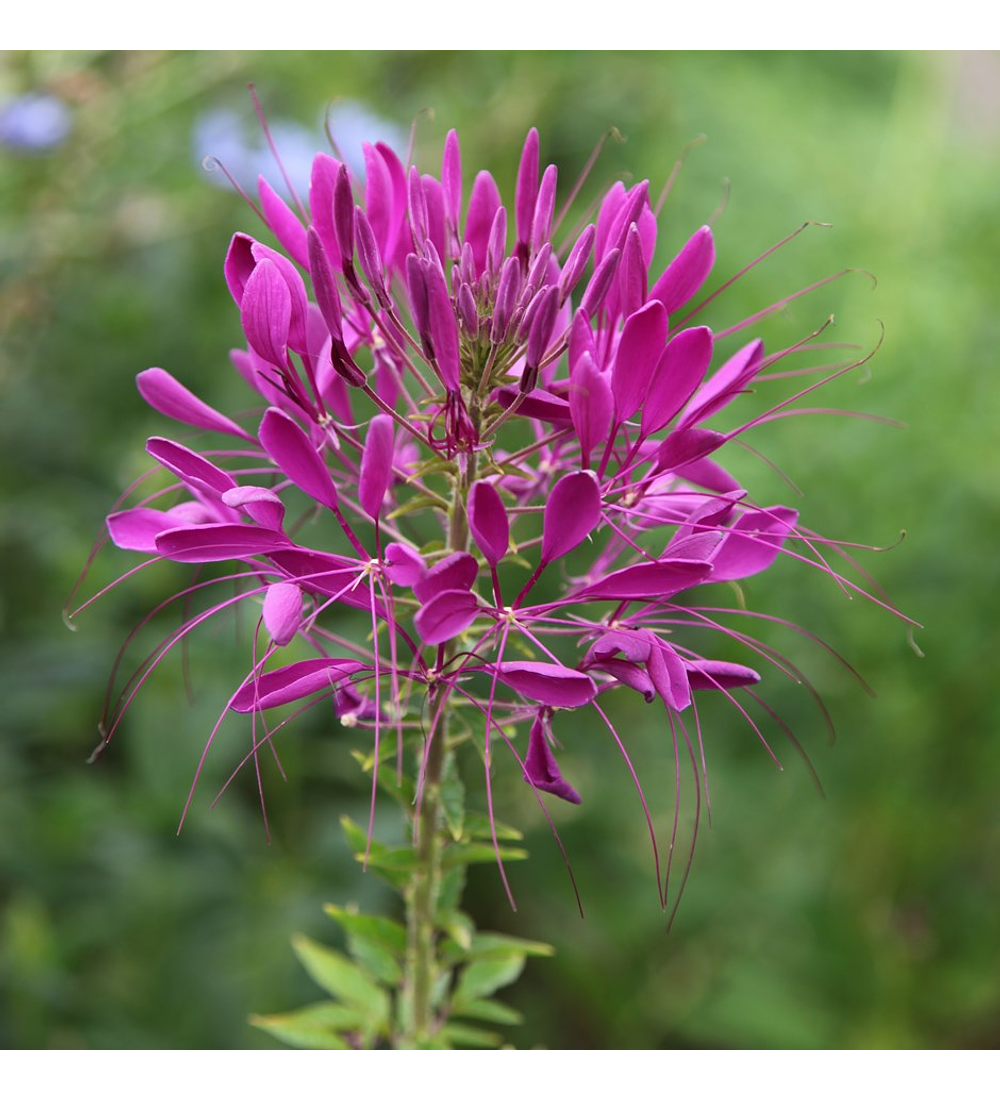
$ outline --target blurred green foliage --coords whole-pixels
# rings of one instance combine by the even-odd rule
[[[583,807],[552,807],[587,910],[581,922],[559,855],[526,787],[511,768],[497,767],[502,814],[528,830],[532,859],[510,870],[520,910],[510,913],[492,867],[477,868],[468,901],[479,925],[556,944],[556,958],[532,961],[508,1000],[526,1015],[518,1046],[992,1047],[1000,1043],[1000,863],[997,554],[1000,514],[997,258],[1000,253],[1000,58],[995,54],[55,54],[0,55],[0,98],[46,88],[71,107],[71,136],[45,155],[0,148],[0,552],[2,556],[0,798],[0,1042],[9,1047],[247,1047],[273,1044],[246,1019],[316,999],[288,946],[294,932],[332,939],[321,903],[385,905],[379,885],[352,863],[336,824],[342,812],[365,818],[367,792],[349,755],[361,736],[304,720],[281,743],[288,783],[268,774],[269,843],[252,778],[242,776],[210,812],[209,802],[248,747],[229,732],[209,762],[181,837],[174,833],[203,742],[247,656],[248,640],[229,625],[192,643],[195,696],[188,702],[179,660],[156,671],[100,764],[86,767],[116,646],[180,574],[144,571],[65,630],[59,613],[118,493],[147,467],[141,442],[164,426],[136,395],[135,372],[161,364],[221,408],[240,408],[240,386],[225,357],[240,331],[221,273],[228,236],[255,219],[232,192],[208,186],[191,133],[207,109],[235,109],[256,141],[246,81],[254,79],[269,115],[313,129],[320,150],[324,106],[343,97],[407,129],[415,116],[417,161],[435,164],[447,128],[459,128],[466,168],[489,167],[510,195],[522,135],[537,123],[544,152],[570,181],[603,131],[615,125],[628,140],[608,144],[594,178],[650,177],[654,194],[695,137],[661,223],[662,257],[717,211],[718,283],[806,220],[821,221],[726,292],[710,319],[724,326],[846,266],[878,275],[851,274],[795,302],[760,330],[777,347],[836,317],[835,338],[879,350],[868,368],[824,392],[819,402],[900,420],[904,430],[861,419],[801,417],[769,424],[754,441],[797,483],[805,524],[836,537],[896,548],[862,558],[898,606],[925,625],[917,658],[901,623],[792,562],[747,585],[751,605],[795,619],[843,652],[879,694],[875,701],[809,638],[776,628],[764,635],[805,668],[831,708],[840,736],[832,749],[807,692],[772,675],[767,697],[802,741],[827,790],[822,800],[793,750],[774,736],[784,773],[725,705],[703,707],[714,822],[703,829],[684,899],[669,935],[657,902],[648,838],[630,779],[606,733],[587,719],[561,728],[566,777],[585,794]],[[667,832],[674,765],[663,713],[620,698],[615,710]],[[748,454],[741,474],[765,504],[795,496],[778,474]],[[90,596],[125,567],[125,555],[105,550],[83,589]],[[378,829],[399,829],[388,803]]]

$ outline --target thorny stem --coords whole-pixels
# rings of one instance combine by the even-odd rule
[[[434,1000],[435,988],[440,971],[437,953],[437,921],[443,854],[448,841],[442,828],[442,806],[441,785],[451,753],[448,743],[450,701],[445,697],[437,705],[433,688],[429,697],[433,736],[427,746],[421,795],[413,817],[413,836],[415,863],[405,894],[407,918],[407,946],[403,992],[403,1007],[399,1046],[410,1050],[428,1047],[440,1021],[435,1019]],[[477,457],[473,453],[465,458],[455,479],[449,517],[448,547],[451,551],[467,550],[469,538],[467,500],[476,473]],[[442,646],[442,660],[447,663],[457,649],[457,642],[451,641]],[[475,402],[471,413],[478,422],[479,410]]]

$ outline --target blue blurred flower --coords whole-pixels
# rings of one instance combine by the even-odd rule
[[[46,153],[63,142],[71,131],[72,121],[70,111],[64,102],[54,95],[44,92],[32,92],[0,103],[0,143],[23,153],[36,154]]]
[[[244,115],[228,108],[213,108],[202,113],[196,121],[192,137],[193,152],[199,165],[208,157],[218,160],[242,188],[250,192],[256,192],[258,176],[263,175],[271,186],[287,200],[290,196],[281,172],[276,164],[264,135],[254,123],[252,137],[248,139],[248,124]],[[340,151],[351,170],[359,178],[365,177],[361,143],[382,141],[397,146],[405,144],[406,133],[397,125],[380,117],[364,105],[346,99],[334,106],[329,113],[329,124]],[[318,149],[320,129],[313,129],[285,119],[269,121],[272,138],[293,186],[302,195],[308,192],[312,161]],[[224,175],[215,174],[208,177],[216,186],[225,187],[229,185]]]

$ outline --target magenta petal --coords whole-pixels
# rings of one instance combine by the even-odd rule
[[[362,575],[363,562],[343,556],[305,549],[292,545],[268,552],[269,559],[281,570],[298,581],[306,590],[335,598],[338,602],[370,612],[373,605],[372,595],[369,585]],[[381,617],[386,618],[384,602],[376,596],[374,600],[374,611]]]
[[[615,398],[616,422],[625,421],[636,412],[646,395],[652,376],[666,345],[668,326],[668,313],[659,301],[651,300],[641,309],[629,317],[625,324],[616,354],[611,376],[611,387]]]
[[[596,689],[592,680],[586,673],[561,665],[543,662],[523,661],[507,661],[496,666],[498,679],[528,699],[551,706],[573,708],[589,704],[596,697]],[[485,666],[483,671],[490,672],[494,666]]]
[[[456,391],[459,385],[460,363],[458,325],[443,274],[437,264],[428,264],[425,268],[427,292],[428,324],[432,342],[434,356],[443,383],[448,391]]]
[[[468,509],[469,526],[476,544],[491,567],[495,567],[505,555],[509,546],[509,523],[505,507],[499,493],[491,483],[486,481],[478,481],[473,486],[469,496]]]
[[[726,441],[726,435],[706,429],[688,428],[673,430],[656,452],[655,467],[659,471],[676,470],[705,457],[721,447]]]
[[[632,222],[626,236],[617,281],[617,285],[622,315],[628,317],[641,310],[646,301],[647,293],[647,270],[638,226]]]
[[[643,663],[648,660],[651,646],[650,633],[645,630],[608,630],[592,645],[588,653],[588,658],[606,658],[620,652],[630,661]]]
[[[554,211],[557,182],[557,167],[551,163],[545,170],[537,194],[531,227],[531,251],[536,254],[549,239]]]
[[[245,286],[257,262],[253,254],[254,239],[245,233],[235,233],[231,240],[224,264],[224,273],[228,288],[237,306],[241,305]]]
[[[177,527],[177,519],[157,509],[139,507],[109,515],[106,520],[108,532],[115,545],[123,549],[153,554],[158,552],[155,542],[156,537],[165,531]]]
[[[566,475],[555,486],[545,507],[541,561],[547,564],[570,552],[595,530],[601,520],[601,495],[597,479],[592,472],[584,470]]]
[[[644,599],[669,598],[686,588],[703,581],[713,573],[711,564],[699,561],[673,560],[638,564],[612,573],[577,593],[577,598],[594,600],[605,599]]]
[[[606,657],[589,665],[591,669],[607,672],[617,680],[641,694],[646,703],[650,703],[655,699],[657,694],[649,675],[644,669],[624,659]]]
[[[680,537],[676,536],[670,540],[667,546],[665,556],[671,558],[678,558],[686,560],[696,560],[709,561],[727,535],[724,529],[702,531],[696,534],[687,534]]]
[[[259,432],[260,441],[269,456],[283,472],[289,478],[301,489],[320,503],[331,509],[337,509],[337,493],[327,466],[308,437],[290,416],[276,409],[270,407],[263,417]]]
[[[349,676],[368,667],[357,661],[331,658],[316,658],[298,662],[264,674],[243,686],[230,701],[230,708],[240,713],[247,713],[264,710],[298,700],[330,687]]]
[[[438,258],[448,255],[448,244],[446,237],[444,196],[443,189],[439,181],[429,174],[425,174],[421,178],[426,213],[427,227],[429,241],[437,251]]]
[[[146,451],[161,464],[175,474],[190,487],[217,499],[229,490],[236,487],[236,483],[232,476],[218,467],[202,456],[184,446],[160,437],[152,437],[147,442]]]
[[[671,646],[655,638],[652,643],[646,668],[660,698],[677,712],[689,706],[691,701],[690,686],[684,663]]]
[[[746,512],[734,523],[720,549],[712,561],[713,580],[731,580],[740,579],[761,572],[772,564],[787,537],[794,534],[798,513],[794,509],[778,506],[760,511]]]
[[[669,546],[697,532],[714,528],[726,521],[735,506],[747,493],[741,489],[734,492],[730,492],[718,497],[710,497],[692,511],[683,524],[678,529]],[[671,553],[669,556],[685,556]]]
[[[156,550],[164,557],[183,562],[207,562],[246,558],[291,546],[291,540],[281,533],[245,524],[204,524],[193,527],[186,527],[169,530],[156,538]]]
[[[241,322],[249,344],[258,355],[268,362],[278,366],[285,364],[292,314],[292,297],[286,281],[271,260],[264,259],[256,264],[245,285],[241,305]]]
[[[372,419],[365,440],[360,469],[358,492],[359,501],[365,511],[372,519],[376,519],[386,496],[392,477],[392,466],[394,441],[393,419],[385,414],[379,414]]]
[[[582,464],[586,467],[589,463],[590,455],[594,447],[608,440],[612,421],[614,401],[611,389],[604,375],[597,368],[588,352],[581,355],[572,374],[569,390],[569,402],[573,423],[580,440]]]
[[[501,197],[496,182],[488,172],[480,170],[474,181],[467,210],[464,240],[471,244],[478,273],[484,269],[490,234],[496,213],[501,205]]]
[[[456,233],[459,229],[462,197],[462,172],[459,139],[456,131],[452,129],[447,134],[444,147],[441,180],[444,192],[446,214]]]
[[[715,248],[711,230],[708,226],[704,226],[695,232],[660,277],[650,292],[650,297],[658,299],[663,303],[669,314],[682,306],[698,292],[711,270],[715,257]]]
[[[528,132],[523,148],[517,176],[515,196],[515,220],[518,244],[527,245],[530,238],[537,198],[540,160],[538,131],[533,126]]]
[[[674,473],[685,480],[709,491],[721,495],[743,492],[742,488],[737,480],[723,468],[709,458],[699,458],[675,469]]]
[[[405,544],[391,543],[386,548],[384,553],[385,565],[385,572],[391,583],[404,587],[411,587],[423,579],[427,573],[427,567],[419,552]]]
[[[608,294],[615,276],[621,253],[616,247],[605,255],[596,268],[583,294],[579,309],[586,317],[593,317],[600,308]]]
[[[594,331],[589,318],[582,310],[578,309],[574,315],[571,323],[568,346],[568,356],[570,379],[574,379],[576,369],[584,354],[589,354],[594,364],[598,363],[598,355]]]
[[[457,589],[470,590],[478,575],[479,567],[475,558],[466,552],[459,551],[448,556],[434,565],[420,581],[413,585],[413,593],[423,604],[443,591]]]
[[[529,746],[524,762],[524,778],[533,788],[545,791],[574,804],[580,804],[581,796],[562,776],[547,738],[544,720],[539,715],[533,723],[529,735]]]
[[[505,387],[495,392],[495,397],[502,408],[508,408],[518,399],[517,414],[524,417],[535,419],[561,427],[567,427],[573,418],[569,402],[555,395],[539,390],[518,400],[521,396],[518,387]]]
[[[712,357],[713,343],[711,330],[704,326],[682,330],[667,345],[655,369],[644,403],[641,424],[643,436],[660,430],[683,408],[704,378]]]
[[[301,587],[293,583],[279,582],[268,586],[264,599],[262,615],[264,624],[276,646],[286,646],[298,632],[302,620],[303,600]]]
[[[758,338],[742,348],[723,364],[695,395],[679,422],[679,427],[686,428],[707,419],[734,399],[752,380],[763,367],[763,342]]]
[[[366,142],[362,146],[365,168],[365,211],[355,210],[355,226],[359,256],[361,259],[361,218],[358,214],[364,214],[379,252],[383,256],[390,255],[395,242],[397,221],[396,194],[389,168],[381,152],[375,147]]]
[[[333,195],[340,162],[328,154],[320,153],[315,157],[312,166],[309,195],[309,201],[312,224],[322,243],[332,265],[339,266],[341,261],[340,251],[333,219]]]
[[[223,504],[238,510],[252,519],[261,526],[279,532],[283,524],[285,509],[277,494],[267,488],[252,486],[243,486],[231,489],[224,493],[222,499]]]
[[[258,178],[258,188],[262,208],[268,225],[281,245],[295,261],[308,270],[308,255],[305,230],[298,218],[270,186],[264,176]]]
[[[697,659],[686,662],[690,687],[697,690],[728,689],[749,686],[760,681],[759,673],[750,668],[735,663],[713,660]]]
[[[413,621],[421,640],[428,645],[441,644],[460,634],[475,618],[479,609],[479,604],[475,594],[466,589],[440,591],[417,611]]]
[[[160,368],[151,368],[139,373],[136,380],[138,389],[142,397],[153,409],[179,422],[207,430],[231,434],[246,440],[253,440],[251,436],[230,419],[222,415],[198,398],[166,371]]]

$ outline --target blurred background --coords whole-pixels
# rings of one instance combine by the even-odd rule
[[[0,1042],[7,1047],[264,1047],[276,1045],[245,1020],[319,998],[288,948],[297,930],[336,943],[323,902],[384,908],[392,899],[347,856],[337,819],[368,812],[349,732],[303,721],[281,743],[288,782],[269,781],[270,842],[250,777],[208,806],[244,748],[232,732],[211,759],[180,837],[177,824],[207,732],[247,661],[247,637],[230,627],[192,645],[193,698],[187,699],[179,660],[168,661],[147,685],[103,759],[88,768],[109,671],[121,641],[182,574],[148,569],[65,627],[60,612],[118,494],[147,467],[143,440],[166,427],[137,397],[136,371],[162,365],[224,411],[246,403],[226,353],[241,337],[221,265],[233,231],[262,232],[249,209],[202,159],[212,153],[250,188],[261,170],[278,187],[245,86],[254,80],[292,177],[302,181],[313,153],[325,147],[325,112],[348,159],[365,139],[404,146],[416,117],[416,162],[436,172],[446,130],[459,128],[466,174],[488,167],[510,197],[521,140],[533,123],[567,183],[611,125],[626,139],[608,143],[594,179],[649,178],[654,195],[695,138],[660,222],[660,260],[713,217],[719,253],[713,287],[807,220],[820,221],[724,294],[708,320],[724,326],[842,268],[866,269],[806,295],[759,330],[777,348],[836,318],[835,337],[878,355],[814,401],[901,421],[902,427],[857,418],[790,418],[767,426],[752,439],[801,491],[747,453],[738,472],[762,503],[795,503],[813,530],[892,551],[859,556],[898,606],[923,625],[916,654],[905,624],[790,561],[746,585],[751,605],[793,618],[840,650],[878,694],[873,700],[838,663],[806,637],[776,628],[762,635],[808,671],[837,723],[834,746],[807,691],[771,674],[765,696],[799,737],[827,792],[821,798],[797,754],[775,733],[780,773],[745,724],[725,706],[703,706],[714,821],[702,827],[687,889],[670,933],[657,901],[648,836],[629,778],[606,735],[583,719],[558,725],[565,776],[585,794],[582,807],[553,807],[586,910],[581,921],[560,857],[526,787],[509,768],[496,778],[502,817],[525,830],[532,859],[510,869],[519,909],[511,913],[492,866],[474,872],[467,901],[480,925],[554,943],[555,958],[535,961],[506,996],[527,1018],[509,1037],[519,1047],[993,1047],[1000,1043],[1000,741],[998,592],[1000,367],[1000,57],[996,54],[7,53],[0,56],[0,947]],[[663,714],[632,699],[616,704],[664,837],[670,820],[673,759]],[[98,557],[79,599],[92,595],[132,563],[112,548]],[[482,797],[476,759],[468,762],[471,799]],[[388,800],[378,827],[397,829]]]

